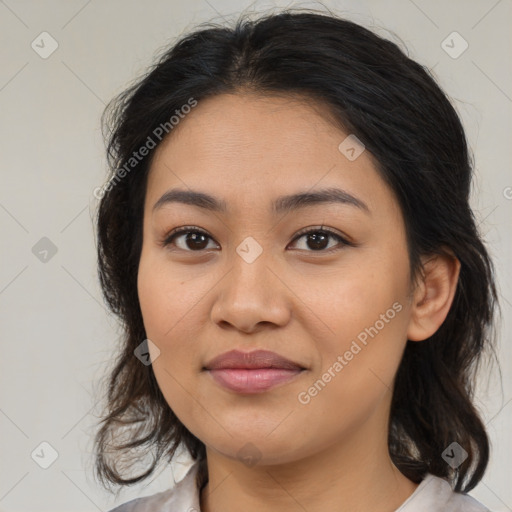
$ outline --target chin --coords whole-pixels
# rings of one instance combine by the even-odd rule
[[[269,466],[290,463],[300,459],[302,455],[298,453],[297,447],[301,445],[299,440],[294,440],[287,436],[286,440],[282,437],[275,436],[274,440],[269,439],[267,432],[251,436],[247,431],[242,435],[238,436],[231,430],[233,437],[227,439],[221,443],[218,442],[211,444],[207,442],[207,447],[225,457],[239,461],[248,467],[261,466]]]

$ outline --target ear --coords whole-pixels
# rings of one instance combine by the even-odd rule
[[[413,293],[410,320],[407,333],[408,339],[412,341],[422,341],[433,335],[441,326],[449,312],[455,294],[460,270],[460,261],[448,250],[448,254],[438,255],[432,255],[423,259],[423,272]]]

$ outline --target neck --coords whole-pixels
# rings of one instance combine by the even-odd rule
[[[269,464],[259,463],[252,467],[207,448],[207,460],[209,481],[201,493],[200,504],[201,512],[233,512],[243,510],[247,512],[266,511],[295,512],[301,509],[310,512],[365,512],[369,510],[376,512],[394,512],[414,491],[418,485],[405,477],[392,463],[387,446],[387,429],[376,429],[371,421],[356,429],[341,442],[327,445],[324,450],[299,459],[280,464]],[[374,418],[377,423],[381,423],[378,418]],[[382,431],[381,435],[374,434]]]

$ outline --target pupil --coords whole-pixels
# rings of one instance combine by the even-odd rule
[[[321,249],[325,247],[325,243],[321,243],[326,241],[328,237],[324,234],[318,234],[314,233],[309,235],[309,241],[313,241],[313,246],[311,247],[310,245],[310,248],[317,249]]]
[[[192,247],[189,246],[189,248],[202,249],[206,247],[207,243],[205,243],[206,236],[204,234],[198,233],[189,233],[187,236],[187,240],[186,238],[187,243],[191,241],[195,243],[196,244]],[[202,241],[203,245],[201,245],[201,241],[200,240],[201,236],[203,239]],[[199,240],[199,246],[197,243]]]

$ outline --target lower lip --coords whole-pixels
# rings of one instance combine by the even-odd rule
[[[208,370],[214,380],[224,387],[236,392],[243,393],[259,393],[270,389],[278,385],[290,381],[304,370],[275,369],[263,368],[258,369],[220,369]]]

